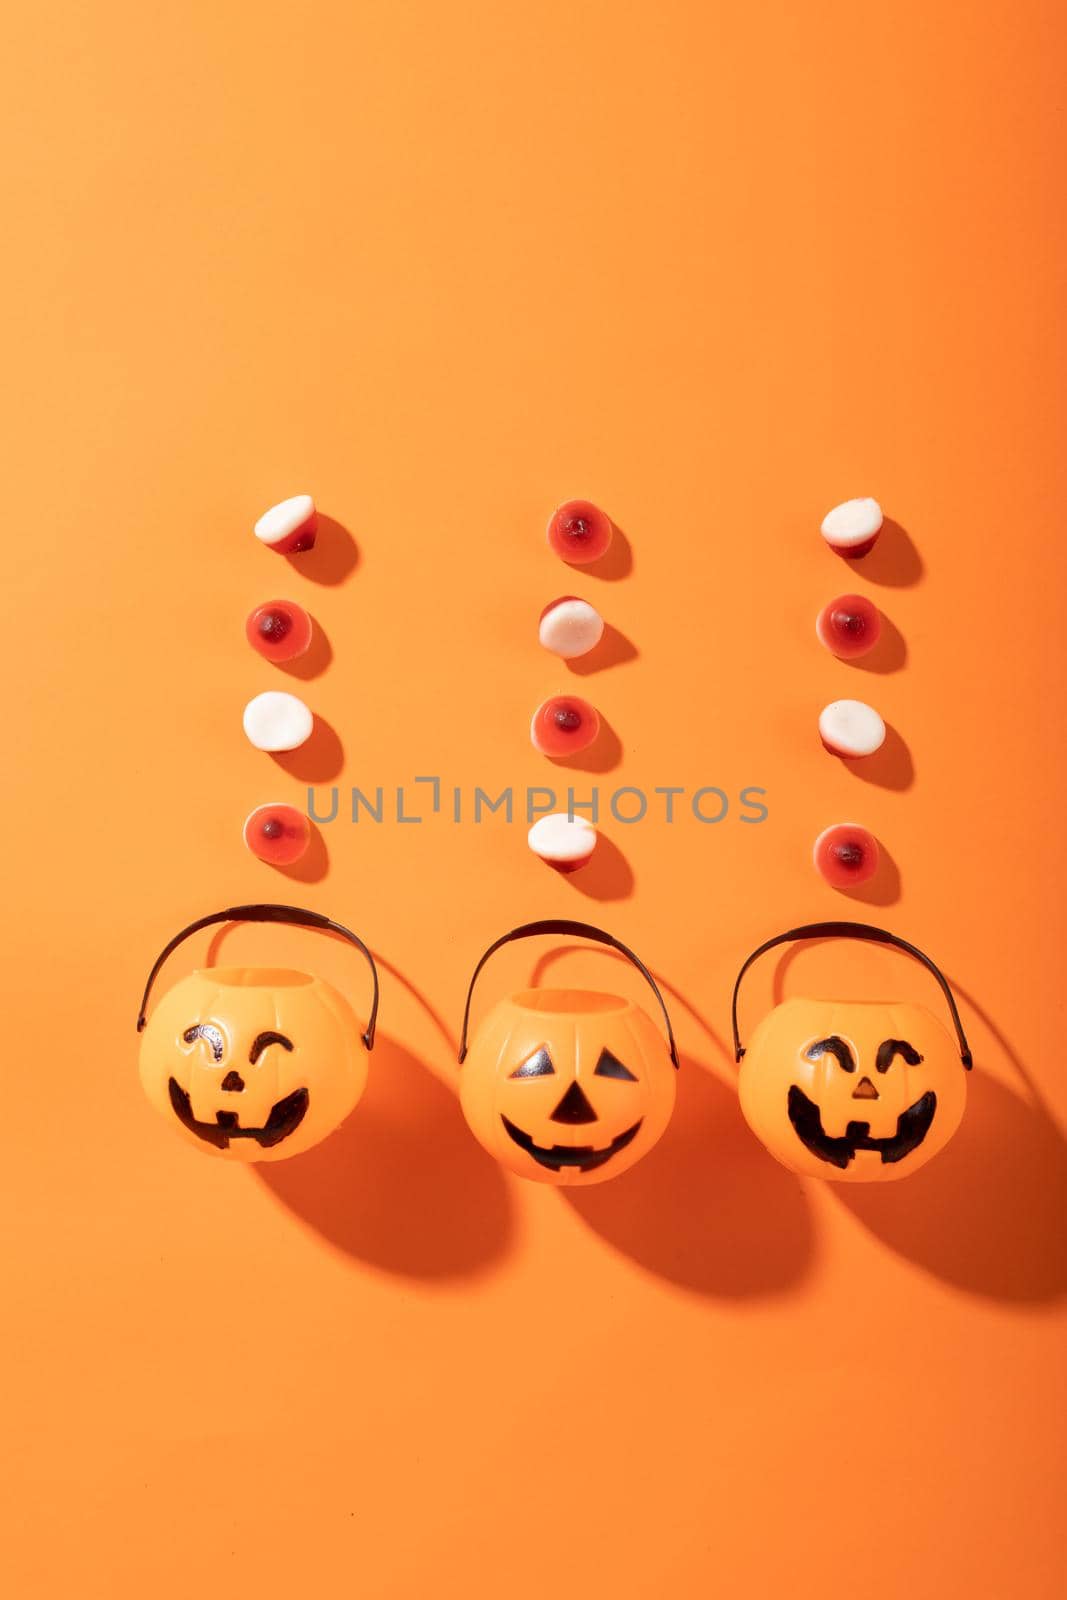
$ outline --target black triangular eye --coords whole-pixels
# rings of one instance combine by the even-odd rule
[[[637,1077],[608,1050],[604,1048],[594,1070],[595,1074],[611,1078],[629,1081],[637,1081]]]
[[[546,1048],[542,1046],[508,1076],[512,1078],[521,1079],[554,1074],[554,1068]]]

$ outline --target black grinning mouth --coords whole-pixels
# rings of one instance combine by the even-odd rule
[[[259,1128],[238,1126],[237,1112],[218,1111],[215,1123],[199,1121],[193,1116],[189,1094],[171,1077],[168,1084],[171,1105],[181,1123],[199,1138],[221,1150],[228,1149],[231,1139],[254,1139],[262,1148],[270,1148],[280,1143],[292,1134],[303,1119],[309,1104],[309,1091],[305,1088],[298,1089],[275,1104],[264,1126]]]
[[[603,1165],[617,1153],[631,1143],[641,1128],[643,1118],[614,1139],[606,1148],[598,1150],[590,1145],[576,1147],[555,1145],[547,1148],[538,1146],[533,1139],[502,1115],[501,1119],[510,1138],[541,1165],[556,1172],[564,1168],[576,1168],[582,1172],[591,1171]]]
[[[870,1123],[865,1121],[850,1121],[843,1136],[831,1137],[823,1131],[819,1109],[795,1084],[788,1091],[788,1114],[793,1127],[804,1146],[819,1158],[841,1169],[846,1169],[857,1152],[862,1150],[878,1152],[883,1164],[897,1163],[914,1151],[925,1139],[934,1118],[937,1101],[934,1091],[927,1091],[898,1117],[896,1134],[874,1139],[870,1133]]]

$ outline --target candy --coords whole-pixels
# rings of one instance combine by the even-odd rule
[[[862,701],[843,699],[828,704],[821,713],[819,719],[819,732],[825,748],[833,754],[851,759],[871,755],[881,747],[886,737],[886,729],[883,719],[876,710]]]
[[[273,865],[287,865],[296,861],[306,852],[310,839],[310,824],[307,817],[295,808],[284,804],[267,804],[258,807],[250,813],[244,824],[244,841],[249,850],[259,859]]]
[[[281,691],[268,691],[255,697],[246,705],[243,716],[244,731],[251,743],[258,749],[270,752],[280,752],[295,749],[306,741],[312,732],[313,718],[311,711],[297,696]]]
[[[883,514],[879,503],[871,497],[848,500],[833,508],[822,521],[821,531],[828,544],[838,553],[856,560],[868,553],[876,541],[883,522]]]
[[[272,507],[259,518],[253,531],[259,540],[278,553],[287,555],[309,550],[314,546],[317,526],[317,513],[311,495],[301,494],[289,498]]]
[[[289,661],[303,654],[309,646],[312,634],[312,622],[307,613],[299,606],[288,600],[277,600],[264,603],[253,610],[246,619],[246,635],[251,645],[268,660],[277,663]]]
[[[870,879],[877,870],[879,859],[879,846],[873,835],[857,824],[847,823],[831,826],[822,832],[815,842],[813,857],[816,868],[832,887],[845,889],[860,885]]]
[[[600,727],[600,718],[595,708],[585,700],[574,696],[554,696],[543,702],[534,714],[531,724],[531,741],[541,753],[551,757],[563,757],[577,753],[589,747],[597,738]]]
[[[597,842],[597,829],[589,820],[564,813],[553,813],[540,818],[528,831],[528,842],[530,849],[545,862],[566,875],[577,871],[589,861]]]
[[[542,611],[539,621],[539,641],[547,649],[565,659],[572,659],[586,654],[600,642],[604,631],[604,621],[598,611],[588,602],[573,596],[564,596],[554,601]]]
[[[819,614],[816,623],[817,638],[839,659],[855,659],[867,653],[878,641],[881,631],[881,615],[871,601],[861,595],[847,594],[838,597],[827,604]]]
[[[552,516],[547,529],[548,544],[562,559],[572,564],[583,565],[595,562],[603,556],[611,543],[613,528],[610,518],[601,510],[590,502],[575,500],[562,504]]]

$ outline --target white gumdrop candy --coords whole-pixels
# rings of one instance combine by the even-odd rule
[[[819,731],[823,743],[832,753],[848,758],[858,758],[871,755],[881,747],[886,737],[885,722],[874,708],[861,701],[844,699],[829,703],[819,716]]]
[[[600,642],[604,631],[604,622],[599,612],[589,603],[577,597],[565,596],[553,602],[542,612],[539,624],[539,640],[544,647],[564,659],[572,659],[586,654]]]
[[[254,747],[266,752],[280,752],[296,749],[310,737],[313,725],[313,715],[305,703],[296,696],[282,691],[268,691],[258,695],[246,705],[243,716],[244,732]]]
[[[290,497],[270,508],[255,522],[254,531],[257,539],[280,553],[294,553],[314,546],[317,517],[315,505],[311,495],[301,494]]]
[[[564,813],[553,813],[538,819],[528,831],[528,843],[531,850],[544,861],[565,873],[576,871],[588,862],[596,846],[598,836],[596,828],[589,820]]]
[[[834,507],[824,518],[821,525],[822,535],[834,549],[851,554],[865,553],[873,544],[883,524],[883,512],[877,500],[868,497],[849,500]]]

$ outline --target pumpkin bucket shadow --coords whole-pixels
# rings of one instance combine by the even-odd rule
[[[359,1260],[400,1275],[423,1278],[467,1277],[482,1273],[506,1253],[514,1229],[511,1202],[503,1177],[470,1137],[454,1095],[409,1050],[379,1033],[370,1064],[368,1085],[361,1103],[336,1133],[308,1153],[255,1172],[279,1200],[338,1249]]]
[[[1067,1291],[1067,1241],[1062,1224],[1067,1208],[1067,1145],[1047,1114],[980,1070],[980,1062],[972,1076],[965,1119],[950,1145],[927,1166],[903,1182],[886,1186],[828,1186],[865,1226],[893,1250],[947,1282],[974,1293],[1009,1301],[1051,1301]]]
[[[735,1092],[699,1063],[683,1057],[678,1077],[678,1100],[673,1120],[658,1145],[630,1171],[600,1188],[563,1190],[566,1201],[607,1243],[659,1276],[706,1296],[749,1298],[786,1292],[806,1277],[815,1245],[810,1207],[799,1181],[768,1156],[744,1125]]]

